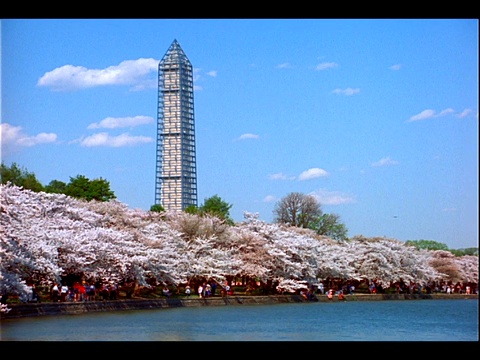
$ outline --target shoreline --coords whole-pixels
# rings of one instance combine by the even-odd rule
[[[299,295],[244,296],[244,295],[222,297],[198,298],[197,296],[176,298],[163,298],[149,299],[141,298],[114,300],[54,303],[52,302],[36,303],[7,304],[10,309],[9,313],[0,313],[0,320],[30,317],[64,315],[72,315],[93,312],[98,312],[151,309],[186,307],[217,306],[266,305],[286,303],[331,302],[341,302],[336,295],[331,301],[326,294],[316,294],[316,299],[308,300]],[[345,301],[368,301],[403,300],[463,300],[478,299],[478,294],[452,294],[437,293],[433,294],[352,294],[345,295]]]

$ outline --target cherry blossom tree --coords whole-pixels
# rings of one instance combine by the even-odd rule
[[[478,282],[478,256],[467,255],[459,257],[454,256],[451,252],[444,250],[431,251],[430,265],[445,275],[444,279],[455,283],[459,282],[474,283]]]
[[[429,265],[431,253],[425,250],[417,250],[413,247],[403,245],[405,244],[395,239],[381,238],[367,238],[358,236],[351,239],[353,240],[345,245],[350,248],[352,264],[355,268],[355,273],[364,279],[375,280],[376,284],[386,288],[396,281],[402,281],[418,283],[426,283],[432,280],[436,280],[441,278],[441,274]]]
[[[0,186],[0,293],[27,294],[31,283],[50,284],[69,274],[103,282],[121,282],[132,278],[139,286],[149,286],[153,283],[160,284],[183,285],[193,280],[212,279],[220,283],[228,278],[244,277],[275,285],[278,292],[296,292],[324,279],[363,280],[373,281],[385,288],[398,280],[422,284],[441,279],[445,280],[478,283],[478,256],[456,257],[446,251],[419,250],[395,239],[354,237],[348,241],[339,242],[317,234],[313,230],[275,223],[271,224],[260,220],[258,214],[245,212],[243,222],[232,226],[214,215],[167,211],[158,212],[133,209],[113,199],[109,201],[86,201],[55,193],[35,192],[8,183]]]

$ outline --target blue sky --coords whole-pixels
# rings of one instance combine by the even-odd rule
[[[107,179],[118,200],[133,208],[149,209],[154,202],[158,63],[176,38],[194,67],[198,200],[200,206],[206,198],[217,195],[233,206],[230,212],[235,221],[242,221],[244,211],[258,212],[261,219],[271,223],[275,203],[293,191],[316,196],[324,212],[337,214],[348,229],[348,236],[385,236],[403,240],[435,240],[453,249],[478,246],[478,19],[125,19],[2,19],[1,24],[1,135],[1,160],[9,166],[14,162],[34,173],[43,186],[56,179],[67,183],[78,175]]]

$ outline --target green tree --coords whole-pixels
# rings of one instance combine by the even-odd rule
[[[154,212],[158,212],[160,213],[165,211],[164,207],[160,204],[155,204],[150,207],[150,211]]]
[[[472,247],[471,248],[455,249],[450,249],[449,251],[455,255],[455,256],[460,257],[465,255],[478,256],[478,248]]]
[[[200,214],[209,214],[217,217],[223,220],[230,225],[234,225],[234,221],[230,216],[230,212],[229,212],[233,205],[229,204],[223,200],[217,195],[205,199],[204,204],[200,206],[198,210]]]
[[[45,192],[50,193],[66,194],[65,193],[67,188],[67,184],[65,182],[57,180],[53,180],[46,186],[45,187]]]
[[[273,211],[274,215],[274,222],[291,225],[296,227],[309,228],[310,224],[318,219],[323,213],[319,202],[312,196],[296,192],[292,192],[276,203]]]
[[[322,214],[309,224],[309,227],[314,230],[320,235],[324,235],[336,240],[341,240],[343,241],[348,239],[347,236],[348,230],[344,223],[340,223],[340,216],[336,214]]]
[[[426,240],[422,239],[420,240],[406,240],[405,244],[410,246],[414,246],[418,249],[437,250],[443,250],[447,251],[449,250],[447,245],[443,243],[438,242],[431,240]]]
[[[116,198],[114,192],[110,190],[110,186],[109,182],[102,178],[90,180],[83,175],[78,175],[74,178],[70,177],[70,181],[67,185],[65,193],[66,195],[81,199],[84,199],[88,201],[94,200],[101,201],[108,201]]]
[[[467,255],[478,256],[478,247],[472,247],[468,248],[459,249],[457,250],[462,251],[463,255]]]
[[[198,207],[194,205],[191,205],[187,207],[184,210],[184,212],[191,214],[198,214],[199,212],[199,211]]]
[[[405,241],[406,246],[407,245],[416,247],[417,249],[436,250],[441,250],[448,251],[455,255],[456,257],[460,257],[466,255],[478,256],[478,247],[474,247],[461,249],[449,249],[446,244],[431,240],[426,240],[423,239],[419,240],[409,240]]]
[[[44,191],[44,187],[37,179],[34,173],[27,171],[24,167],[20,168],[18,164],[14,162],[9,167],[2,162],[0,169],[0,176],[2,184],[6,184],[9,182],[14,185],[19,186],[32,191],[37,192]]]
[[[474,256],[478,256],[478,248],[468,248],[464,249],[448,249],[452,254],[458,257],[468,255]]]

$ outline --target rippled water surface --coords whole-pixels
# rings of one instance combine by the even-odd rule
[[[39,317],[1,320],[1,341],[8,341],[478,341],[478,299],[461,300],[396,300],[366,302],[360,301],[325,303],[326,302],[290,304],[227,306],[207,307],[189,307],[153,310],[142,310]]]

